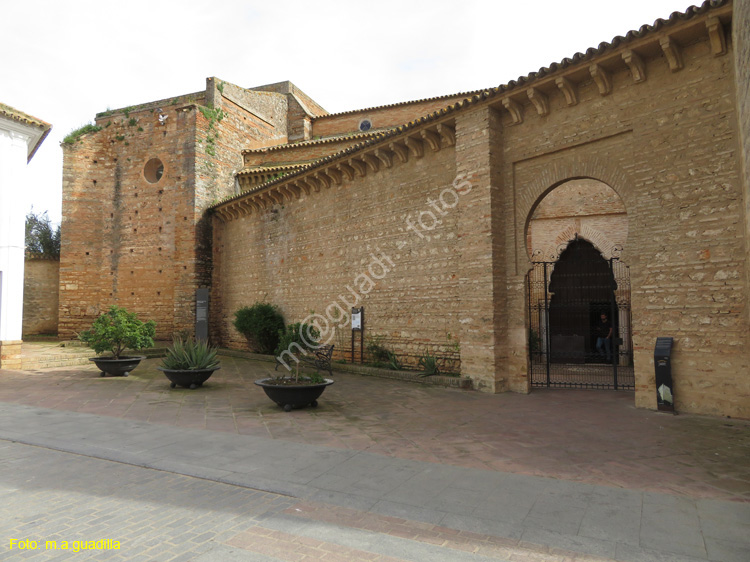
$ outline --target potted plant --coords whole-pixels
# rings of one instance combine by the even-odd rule
[[[331,379],[325,378],[317,372],[300,376],[299,371],[300,362],[306,362],[315,365],[320,363],[319,358],[320,354],[326,354],[329,366],[333,346],[322,346],[318,344],[319,332],[313,325],[296,323],[288,326],[285,331],[279,331],[279,343],[275,352],[277,363],[277,368],[282,365],[282,375],[254,381],[256,385],[262,387],[269,398],[288,412],[295,408],[301,408],[309,405],[314,408],[318,405],[317,400],[326,388],[335,382]],[[294,363],[293,368],[289,363]]]
[[[162,364],[156,368],[163,372],[171,382],[171,389],[178,385],[187,388],[194,389],[201,386],[219,367],[220,362],[217,357],[217,349],[204,341],[191,338],[185,339],[178,337],[173,340],[173,344],[167,351],[166,355],[162,360]]]
[[[142,356],[126,356],[122,353],[127,349],[136,351],[154,345],[155,325],[154,321],[142,322],[135,313],[130,313],[126,309],[113,305],[108,311],[97,318],[90,329],[79,333],[79,339],[98,354],[110,352],[110,356],[98,356],[91,359],[101,371],[101,376],[108,374],[115,376],[126,376],[146,357]]]

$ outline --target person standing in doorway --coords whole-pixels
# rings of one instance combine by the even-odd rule
[[[611,346],[613,329],[606,313],[601,313],[600,320],[596,327],[596,335],[597,337],[596,348],[599,354],[605,359],[608,364],[611,360]]]

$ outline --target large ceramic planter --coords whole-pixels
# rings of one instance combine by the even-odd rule
[[[100,376],[107,374],[114,376],[127,376],[131,371],[137,367],[141,360],[145,359],[145,356],[121,356],[118,360],[110,357],[95,357],[88,360],[94,362],[101,372]]]
[[[288,412],[295,408],[301,408],[309,405],[314,408],[318,405],[317,400],[324,391],[326,387],[334,383],[333,379],[324,379],[323,383],[297,384],[278,384],[276,379],[271,378],[253,381],[255,384],[263,388],[268,397]]]
[[[158,370],[162,371],[171,382],[171,388],[178,386],[193,389],[200,387],[212,374],[221,367],[217,367],[210,369],[182,370],[172,370],[161,367],[157,367]]]

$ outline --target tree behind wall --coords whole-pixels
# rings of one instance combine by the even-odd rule
[[[45,210],[42,214],[35,214],[32,208],[26,217],[25,232],[25,243],[27,252],[35,254],[40,254],[46,257],[60,258],[60,225],[54,228]]]

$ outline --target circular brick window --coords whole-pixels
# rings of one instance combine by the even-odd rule
[[[145,179],[150,183],[154,184],[158,182],[162,178],[164,171],[164,166],[160,159],[156,158],[151,158],[146,164],[143,171]]]
[[[372,122],[368,119],[364,119],[360,121],[359,125],[359,129],[362,133],[363,132],[369,131],[372,127]]]

